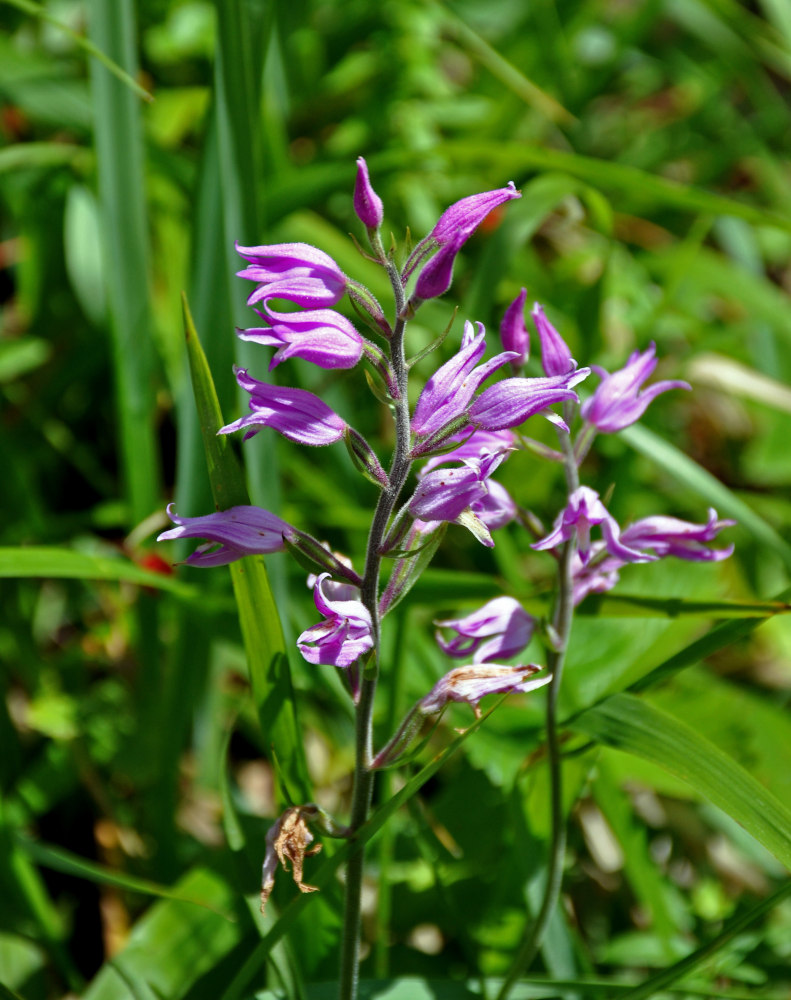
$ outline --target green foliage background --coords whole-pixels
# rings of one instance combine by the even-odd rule
[[[203,441],[187,366],[180,292],[185,289],[226,421],[241,412],[230,368],[235,359],[263,378],[268,353],[235,340],[233,325],[250,325],[232,243],[313,242],[384,297],[383,277],[354,249],[351,195],[356,155],[365,155],[396,239],[425,233],[451,201],[513,180],[524,194],[464,247],[450,297],[426,306],[410,329],[415,353],[437,335],[459,304],[449,354],[465,317],[485,322],[493,345],[502,311],[523,285],[543,304],[581,362],[614,367],[655,340],[663,377],[688,378],[695,391],[661,396],[635,429],[599,440],[586,474],[622,522],[661,512],[701,521],[709,504],[739,521],[732,560],[708,567],[670,562],[627,569],[616,593],[581,606],[562,697],[569,753],[565,773],[570,840],[563,901],[534,974],[512,996],[787,996],[791,929],[786,870],[791,862],[788,579],[791,562],[790,448],[791,14],[782,0],[469,0],[448,5],[424,0],[216,0],[6,0],[0,6],[0,256],[3,515],[0,525],[0,790],[0,994],[40,1000],[72,994],[98,999],[332,996],[344,853],[330,842],[305,874],[322,892],[301,898],[282,874],[265,921],[258,914],[257,882],[265,829],[289,793],[307,792],[340,816],[348,804],[353,722],[338,678],[291,655],[294,636],[316,617],[302,571],[276,557],[266,562],[285,634],[264,611],[261,560],[233,572],[242,630],[227,571],[169,571],[187,552],[154,545],[169,498],[187,516],[213,509]],[[374,813],[363,976],[400,984],[364,984],[363,995],[414,1000],[482,996],[507,965],[540,887],[548,832],[540,699],[507,701],[437,761],[470,714],[452,712],[412,767],[380,779]],[[387,661],[376,721],[381,738],[448,665],[433,644],[431,621],[507,591],[545,613],[553,566],[515,532],[501,532],[491,553],[452,526],[435,562],[386,629]],[[232,486],[360,561],[373,494],[338,448],[304,451],[263,433],[243,447],[247,480]],[[317,392],[387,453],[390,427],[357,371],[332,375],[292,361],[276,375]],[[551,521],[563,497],[558,471],[519,453],[501,477],[519,502]],[[155,97],[150,104],[85,50],[83,36]],[[216,462],[234,463],[235,443]]]

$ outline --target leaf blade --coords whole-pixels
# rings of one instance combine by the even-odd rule
[[[249,668],[252,693],[260,723],[269,743],[276,746],[288,798],[301,802],[311,801],[310,783],[297,715],[283,630],[263,559],[259,557],[247,557],[229,566]],[[206,454],[212,490],[217,510],[250,503],[241,467],[226,436],[217,433],[224,423],[212,377],[185,296],[183,296],[186,342],[194,393]]]
[[[791,811],[729,756],[681,721],[632,695],[620,693],[585,711],[572,722],[573,727],[612,747],[641,757],[659,765],[682,780],[737,821],[787,867],[791,869]]]

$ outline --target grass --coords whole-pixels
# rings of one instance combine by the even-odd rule
[[[788,991],[789,620],[789,449],[791,185],[788,162],[791,24],[781,3],[708,0],[477,2],[297,0],[290,5],[192,0],[0,3],[0,391],[3,395],[0,660],[5,696],[0,702],[0,978],[3,994],[37,1000],[64,997],[321,997],[333,995],[341,905],[337,873],[347,850],[329,841],[304,874],[323,891],[302,897],[281,877],[265,919],[258,914],[257,886],[266,829],[289,796],[311,795],[340,818],[348,811],[353,719],[338,677],[295,656],[293,638],[316,619],[302,569],[278,556],[230,573],[174,567],[187,551],[155,545],[169,499],[186,516],[210,511],[218,461],[236,463],[235,441],[207,465],[184,342],[180,292],[186,291],[208,364],[199,381],[227,421],[241,413],[230,366],[235,360],[265,378],[268,352],[236,341],[233,326],[250,324],[232,242],[313,241],[381,295],[381,276],[354,251],[354,158],[364,154],[396,240],[421,237],[452,200],[514,180],[524,194],[465,245],[448,298],[425,306],[410,331],[415,355],[459,312],[440,357],[451,356],[464,317],[485,322],[492,350],[502,312],[523,285],[544,306],[580,361],[614,368],[655,340],[662,378],[688,378],[694,392],[663,394],[626,436],[601,436],[586,473],[622,522],[662,511],[701,522],[709,505],[738,520],[733,558],[703,567],[669,562],[625,570],[618,590],[580,609],[561,700],[568,847],[561,908],[520,996],[673,994],[772,997]],[[520,937],[527,897],[536,906],[549,837],[541,699],[506,701],[445,752],[470,715],[451,712],[412,763],[380,784],[367,828],[379,920],[366,919],[362,996],[493,996]],[[432,620],[468,611],[501,591],[546,615],[552,566],[508,528],[487,551],[454,526],[383,640],[392,664],[376,707],[377,741],[449,666],[432,639]],[[264,432],[242,447],[246,478],[234,487],[360,562],[374,493],[338,446],[307,452]],[[389,428],[356,372],[331,374],[291,361],[273,375],[317,393],[387,454]],[[563,495],[558,470],[519,453],[501,477],[520,503],[551,523]],[[437,354],[414,367],[415,385],[431,373]],[[123,74],[155,97],[146,103]]]

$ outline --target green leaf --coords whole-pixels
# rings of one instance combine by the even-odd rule
[[[129,88],[100,66],[91,64],[91,84],[100,209],[104,253],[115,264],[106,274],[110,324],[113,340],[122,469],[133,525],[140,523],[160,506],[159,455],[153,385],[155,362],[150,309],[149,261],[144,156],[139,105]],[[92,0],[90,7],[90,30],[94,42],[133,75],[138,71],[135,44],[137,36],[132,0]]]
[[[7,173],[15,173],[22,170],[37,169],[65,166],[70,166],[81,171],[87,171],[94,156],[82,146],[61,142],[23,142],[7,146],[0,150],[0,175]]]
[[[130,582],[143,586],[169,591],[180,596],[195,598],[198,593],[196,589],[171,576],[146,570],[127,559],[96,556],[74,550],[44,546],[0,547],[0,578],[57,578],[120,581]]]
[[[657,764],[687,783],[699,794],[719,807],[738,822],[782,863],[791,869],[791,811],[730,757],[679,720],[631,695],[622,693],[610,697],[596,707],[586,710],[573,721],[573,727],[616,749],[631,753]]]
[[[611,191],[622,200],[626,198],[640,206],[669,205],[695,213],[734,216],[760,226],[770,226],[791,232],[791,215],[781,214],[731,198],[647,172],[631,165],[581,155],[534,144],[498,141],[497,145],[483,142],[446,142],[442,148],[454,163],[472,164],[496,162],[505,176],[532,168],[563,172],[582,179],[597,187]]]
[[[591,595],[577,613],[581,616],[608,617],[702,617],[720,619],[763,619],[791,612],[791,604],[784,601],[689,600],[682,598],[656,598],[630,595],[607,594],[603,595]]]
[[[762,623],[763,619],[759,618],[744,619],[724,622],[716,626],[705,635],[691,643],[661,663],[648,673],[630,685],[629,690],[635,692],[644,690],[662,681],[682,669],[694,665],[713,653],[742,639]],[[791,599],[791,588],[788,588],[775,597],[776,601],[785,603]]]
[[[107,262],[102,251],[101,231],[97,201],[92,192],[86,186],[75,184],[68,189],[64,214],[64,252],[66,268],[73,288],[83,310],[95,325],[100,326],[106,318],[106,274]]]
[[[739,935],[785,899],[791,896],[791,880],[789,880],[763,900],[744,913],[728,921],[722,931],[711,940],[680,961],[649,978],[637,987],[624,994],[624,1000],[646,1000],[667,989],[725,947]]]
[[[17,340],[5,340],[0,343],[0,384],[10,382],[39,367],[49,359],[51,352],[51,345],[41,338],[25,337]]]
[[[263,560],[259,557],[248,557],[229,566],[249,668],[252,693],[262,730],[269,745],[274,746],[286,787],[287,797],[296,802],[308,802],[312,797],[282,627]],[[218,511],[250,503],[242,472],[227,436],[216,433],[224,424],[211,374],[184,296],[184,304],[186,341],[194,394],[203,438],[213,495]]]
[[[217,915],[232,908],[236,895],[225,881],[209,870],[193,869],[173,888],[180,896],[205,899],[205,906],[199,907],[181,900],[168,900],[157,903],[136,923],[124,949],[102,968],[83,996],[85,1000],[138,1000],[159,997],[179,998],[188,993],[190,987],[215,967],[241,939],[241,926]]]
[[[47,22],[66,34],[88,55],[96,59],[100,62],[126,86],[144,100],[153,101],[153,96],[144,88],[128,73],[88,39],[73,30],[67,25],[58,20],[45,8],[32,0],[2,0],[6,3],[30,15]]]
[[[578,120],[552,96],[540,88],[516,66],[501,55],[477,32],[472,29],[458,16],[442,4],[437,3],[437,7],[442,11],[445,30],[452,36],[496,78],[506,87],[519,96],[526,104],[539,112],[550,121],[566,125],[574,123]]]
[[[91,861],[86,860],[63,849],[42,844],[22,835],[17,835],[16,840],[20,850],[39,866],[63,873],[101,885],[105,885],[147,895],[176,900],[194,905],[208,908],[224,919],[234,923],[235,917],[216,908],[196,895],[187,894],[147,879],[138,878],[122,872],[117,872]]]

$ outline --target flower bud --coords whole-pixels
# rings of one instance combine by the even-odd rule
[[[424,265],[418,277],[412,302],[413,307],[421,301],[442,296],[451,286],[454,262],[458,252],[465,240],[462,234],[458,234],[455,238],[446,244],[441,246],[437,253]]]
[[[285,548],[303,568],[313,573],[317,568],[322,572],[341,577],[357,588],[361,585],[361,578],[353,569],[348,560],[339,558],[317,539],[309,534],[298,529],[294,528],[285,541]]]
[[[576,369],[576,362],[571,356],[569,348],[559,333],[546,317],[541,304],[535,303],[531,313],[539,335],[541,346],[542,366],[547,376],[564,375]]]
[[[503,347],[508,351],[513,352],[518,356],[511,361],[511,368],[515,373],[527,362],[529,355],[529,333],[524,322],[524,307],[526,300],[526,289],[522,288],[520,293],[508,307],[505,312],[500,327],[500,334]]]
[[[375,485],[381,488],[387,487],[389,483],[388,477],[372,448],[360,433],[347,425],[344,436],[344,441],[350,456],[356,468],[370,481]]]
[[[378,229],[383,219],[383,207],[382,202],[371,186],[366,161],[360,156],[357,160],[357,172],[353,198],[354,210],[361,222],[369,229]]]

